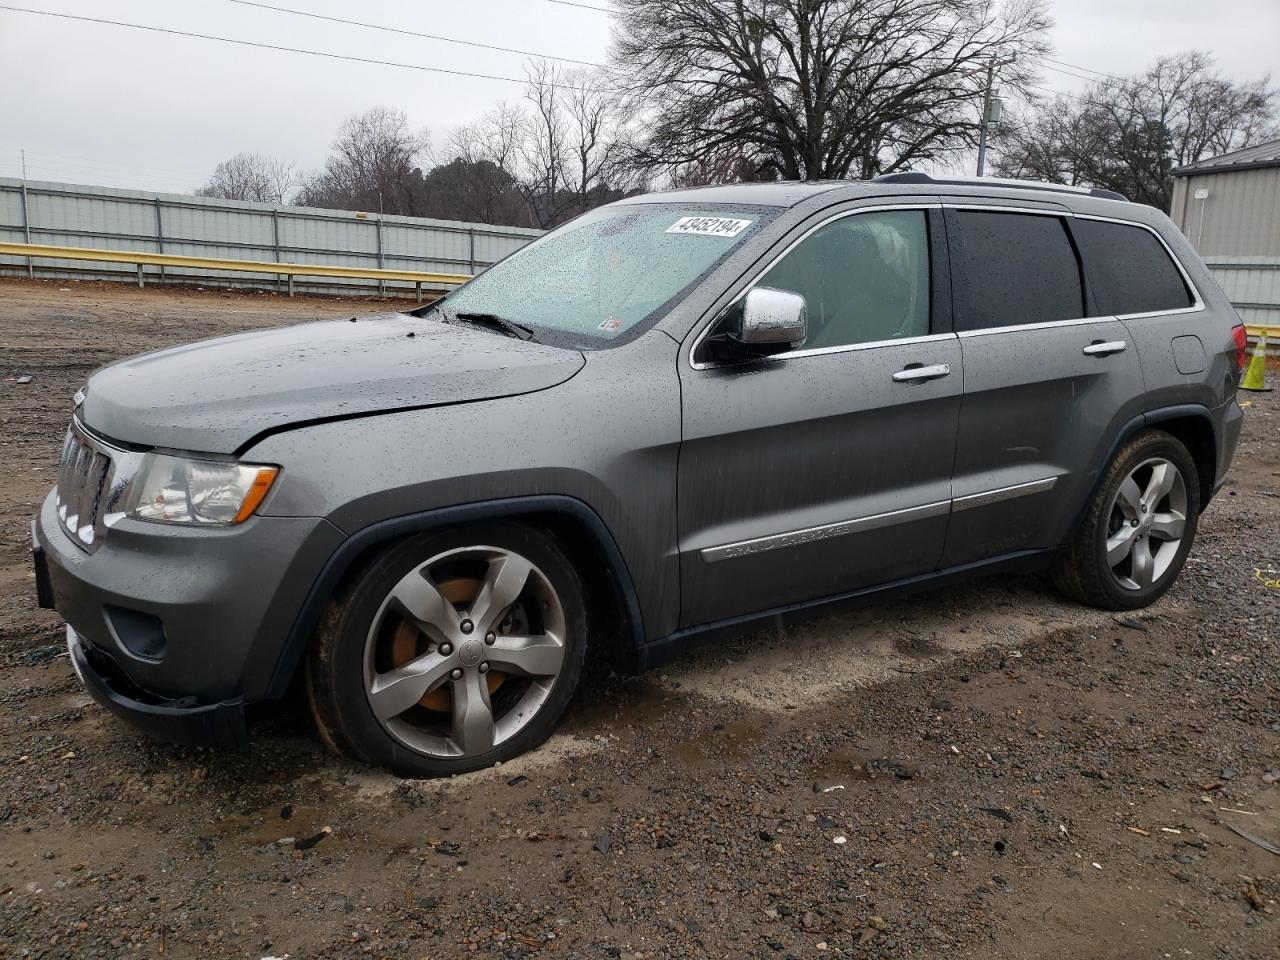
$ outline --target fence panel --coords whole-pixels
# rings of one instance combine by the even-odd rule
[[[45,182],[0,179],[0,241],[164,253],[198,257],[412,270],[453,274],[475,274],[541,235],[542,231],[523,228],[236,201]],[[136,279],[138,269],[128,265],[51,259],[37,260],[0,256],[0,275],[29,275],[49,278]],[[203,273],[190,267],[143,267],[149,281],[196,283],[206,286],[278,287],[279,277],[254,274]],[[357,278],[308,278],[295,281],[299,291],[332,293],[374,292],[381,287],[389,293],[412,293],[412,286]]]
[[[1243,322],[1250,327],[1280,328],[1280,257],[1208,257],[1205,262],[1214,278],[1232,303]],[[1268,344],[1268,354],[1280,353],[1280,342],[1272,335]],[[1256,338],[1251,330],[1251,341]]]

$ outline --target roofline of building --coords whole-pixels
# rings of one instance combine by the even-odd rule
[[[1280,157],[1265,160],[1249,161],[1241,163],[1230,163],[1218,165],[1211,164],[1202,166],[1197,163],[1174,169],[1171,175],[1175,178],[1226,172],[1231,172],[1280,167]]]
[[[1256,159],[1231,160],[1243,154],[1255,154],[1261,149],[1273,147],[1280,151],[1280,138],[1276,138],[1190,163],[1172,170],[1172,176],[1176,177],[1191,176],[1196,174],[1232,170],[1244,170],[1280,167],[1280,153]]]

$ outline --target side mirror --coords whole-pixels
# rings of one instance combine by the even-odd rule
[[[783,352],[801,345],[807,336],[806,305],[804,297],[796,293],[767,287],[755,287],[748,292],[725,332],[729,340],[757,353]]]

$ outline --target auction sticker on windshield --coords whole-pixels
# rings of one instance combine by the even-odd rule
[[[688,216],[681,218],[664,232],[668,233],[700,235],[731,238],[736,236],[754,221],[741,219],[700,216]]]

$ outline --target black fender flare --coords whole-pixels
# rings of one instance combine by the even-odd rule
[[[442,507],[376,522],[350,535],[332,554],[311,586],[283,645],[263,699],[278,699],[285,696],[325,605],[340,581],[359,557],[378,544],[419,532],[485,520],[520,517],[532,514],[560,514],[582,523],[613,568],[620,596],[626,608],[627,632],[630,645],[629,656],[633,658],[642,645],[644,637],[642,613],[633,581],[625,560],[606,524],[592,508],[577,498],[561,495],[535,495],[499,499]]]
[[[1088,493],[1075,515],[1067,534],[1068,538],[1073,536],[1078,529],[1091,502],[1096,494],[1108,467],[1124,444],[1141,429],[1171,420],[1192,417],[1203,420],[1207,424],[1215,439],[1214,449],[1215,457],[1215,476],[1217,471],[1216,457],[1217,453],[1217,433],[1209,407],[1199,404],[1183,404],[1158,408],[1139,414],[1129,420],[1117,433],[1105,456],[1099,463],[1097,471]],[[1213,491],[1201,491],[1206,504]]]

